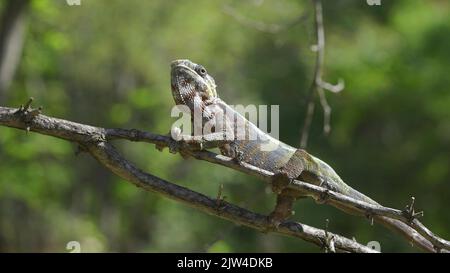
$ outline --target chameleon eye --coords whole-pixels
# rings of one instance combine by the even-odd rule
[[[199,65],[196,70],[197,70],[197,72],[200,76],[204,76],[208,74],[207,73],[206,69],[202,66]]]

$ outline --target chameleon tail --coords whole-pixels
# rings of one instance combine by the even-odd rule
[[[396,232],[400,234],[407,239],[410,240],[411,244],[415,245],[425,251],[430,252],[437,252],[433,245],[425,238],[415,230],[406,224],[398,220],[389,218],[384,216],[377,216],[373,218],[375,221]]]
[[[383,216],[375,216],[374,219],[376,222],[381,224],[391,230],[398,233],[404,237],[408,240],[413,244],[425,251],[430,252],[437,252],[433,245],[425,238],[415,230],[406,224],[398,220],[390,218]],[[357,191],[352,188],[349,188],[348,195],[358,200],[364,201],[376,205],[380,204],[365,195]]]
[[[312,173],[315,171],[320,170],[320,176],[328,178],[326,186],[330,189],[353,198],[375,205],[380,205],[375,201],[362,193],[352,188],[346,184],[344,182],[335,172],[330,166],[321,160],[306,153],[306,151],[298,150],[295,153],[300,155],[293,159],[301,162],[296,162],[290,165],[307,167],[306,170]],[[411,227],[401,221],[383,216],[374,216],[374,221],[375,221],[396,232],[418,247],[429,252],[436,252],[432,244],[425,238]],[[354,209],[334,202],[333,205],[351,214],[357,214]],[[301,177],[304,181],[314,183],[314,179],[305,179],[306,177]]]

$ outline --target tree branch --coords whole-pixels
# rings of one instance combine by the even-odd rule
[[[304,21],[307,17],[307,15],[301,15],[295,18],[289,22],[283,25],[277,24],[268,24],[260,21],[252,20],[240,14],[233,8],[229,5],[225,4],[222,9],[224,13],[230,16],[239,23],[244,26],[258,30],[258,31],[272,34],[276,34],[287,29],[292,27]]]
[[[34,115],[32,120],[26,117],[32,113],[36,113],[36,110],[29,109],[29,104],[18,109],[0,107],[0,125],[33,131],[78,143],[94,155],[91,143],[101,143],[110,145],[109,141],[121,139],[151,143],[162,147],[172,145],[174,141],[169,137],[133,129],[108,129],[81,124],[42,115]],[[367,203],[352,198],[302,181],[295,180],[289,187],[299,191],[321,203],[327,203],[337,208],[349,213],[366,216],[388,226],[394,221],[400,221],[410,228],[409,232],[401,234],[410,241],[428,251],[450,250],[450,243],[434,234],[417,219],[413,209],[403,211]],[[230,158],[207,151],[193,151],[186,147],[179,147],[186,153],[197,159],[206,161],[234,169],[260,178],[269,183],[274,174],[244,162],[238,163]],[[125,179],[132,182],[136,180]],[[103,164],[105,161],[98,160]]]
[[[12,108],[0,107],[0,125],[34,132],[55,137],[76,143],[89,153],[102,165],[112,172],[124,179],[146,190],[155,192],[194,208],[240,225],[244,225],[263,232],[271,231],[280,234],[299,238],[327,249],[335,248],[340,251],[349,252],[361,252],[368,253],[376,251],[355,241],[336,234],[296,222],[290,221],[283,222],[277,230],[271,230],[271,225],[267,220],[267,216],[255,213],[222,200],[218,204],[218,200],[209,197],[202,194],[169,182],[141,170],[123,157],[109,141],[121,138],[136,141],[145,141],[157,144],[168,144],[169,138],[162,136],[136,130],[108,129],[86,125],[43,115],[30,107],[31,101],[18,109]]]
[[[400,210],[364,202],[347,196],[303,181],[295,180],[288,187],[294,190],[300,191],[305,195],[311,197],[319,203],[327,203],[347,213],[368,217],[390,228],[397,221],[403,222],[403,228],[410,227],[407,233],[402,230],[395,230],[402,234],[407,240],[427,251],[432,252],[442,250],[450,250],[450,242],[439,237],[432,232],[416,218],[416,215],[405,210]],[[260,178],[270,184],[274,173],[257,167],[244,162],[237,162],[231,158],[208,151],[191,151],[188,146],[179,148],[184,152],[197,159],[220,165]],[[173,146],[174,140],[169,137],[141,131],[134,129],[106,129],[105,134],[107,140],[124,139],[155,144],[159,146]]]

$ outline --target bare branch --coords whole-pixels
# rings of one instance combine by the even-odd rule
[[[259,31],[268,33],[275,34],[294,26],[304,21],[308,16],[306,15],[301,15],[296,18],[290,22],[284,25],[276,24],[270,24],[250,19],[240,14],[234,9],[228,5],[223,5],[223,12],[230,16],[234,19],[239,23],[244,26],[255,29]]]
[[[102,165],[115,174],[143,189],[161,194],[167,197],[209,214],[222,218],[240,225],[244,225],[263,232],[270,230],[271,225],[266,216],[252,212],[248,210],[224,201],[220,192],[220,207],[217,206],[218,200],[169,182],[141,170],[124,158],[108,140],[120,138],[136,141],[144,141],[159,144],[168,144],[169,138],[136,130],[112,129],[106,129],[82,124],[38,114],[31,117],[27,114],[33,110],[29,107],[24,113],[24,106],[19,109],[0,107],[0,125],[34,132],[59,138],[76,143],[89,153]],[[285,221],[273,232],[284,235],[299,238],[322,247],[327,238],[325,231],[301,223],[290,221]],[[376,251],[355,241],[336,234],[332,234],[328,232],[328,236],[334,236],[334,246],[341,251],[370,253]]]
[[[322,81],[322,79],[319,80],[321,81],[317,82],[317,84],[320,88],[324,89],[333,93],[338,93],[345,89],[345,84],[343,79],[339,79],[337,84],[334,85],[327,82]]]
[[[316,61],[313,80],[311,84],[310,91],[307,102],[307,110],[302,131],[300,145],[301,148],[306,148],[308,140],[312,119],[314,115],[315,99],[315,93],[318,93],[324,116],[323,125],[323,131],[327,136],[331,130],[330,120],[331,118],[331,108],[328,103],[324,91],[325,90],[335,93],[339,93],[344,89],[345,85],[343,80],[340,78],[338,84],[334,85],[322,80],[323,74],[325,43],[325,36],[322,12],[322,5],[320,0],[313,0],[314,5],[315,25],[317,36],[317,44],[311,48],[316,54]]]
[[[151,143],[162,147],[172,145],[174,140],[169,137],[133,129],[108,129],[81,124],[61,119],[54,118],[43,115],[37,115],[31,121],[19,114],[21,109],[0,107],[0,125],[26,130],[27,126],[32,131],[78,143],[83,149],[91,153],[91,143],[102,143],[106,145],[110,141],[120,139]],[[296,180],[288,186],[292,189],[297,190],[321,203],[327,203],[345,212],[365,216],[391,228],[395,228],[401,222],[404,226],[411,227],[408,232],[397,229],[407,240],[428,251],[437,251],[450,250],[450,242],[441,238],[434,234],[419,221],[415,212],[411,214],[411,210],[399,210],[367,203],[302,181]],[[238,163],[231,158],[208,151],[192,151],[186,146],[183,152],[197,159],[228,167],[259,178],[270,184],[273,173],[244,162]],[[215,201],[213,208],[217,209],[217,199],[210,199]],[[222,200],[220,203],[228,204]],[[413,207],[412,203],[409,208]]]
[[[371,221],[374,220],[400,233],[410,242],[423,249],[429,251],[450,250],[450,242],[443,239],[434,234],[419,221],[414,216],[412,219],[408,212],[379,205],[375,205],[355,199],[339,193],[328,190],[322,187],[316,186],[302,181],[296,180],[287,187],[300,191],[304,194],[314,199],[319,203],[327,203],[347,213],[368,217]],[[188,154],[197,159],[206,161],[228,167],[253,176],[260,178],[268,183],[272,181],[273,173],[244,162],[237,162],[231,158],[208,151],[192,151],[187,147],[183,152]],[[118,139],[127,139],[133,141],[141,141],[166,146],[172,145],[173,140],[169,137],[140,131],[133,129],[129,130],[125,129],[106,129],[106,138],[111,140]]]
[[[308,100],[307,110],[304,122],[302,131],[300,144],[300,148],[305,149],[307,146],[309,135],[311,125],[313,116],[314,116],[315,104],[314,98],[316,93],[312,92],[309,97]]]
[[[323,90],[324,89],[318,88],[317,91],[319,95],[320,102],[323,110],[324,119],[323,124],[323,131],[325,135],[328,135],[330,133],[331,129],[330,121],[331,117],[331,112],[332,110],[328,103],[326,96]]]

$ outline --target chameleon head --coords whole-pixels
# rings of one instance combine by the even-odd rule
[[[203,101],[217,98],[216,87],[214,79],[209,75],[203,66],[192,62],[186,59],[176,60],[171,63],[171,82],[172,94],[176,104],[190,105],[195,97],[200,97]]]

